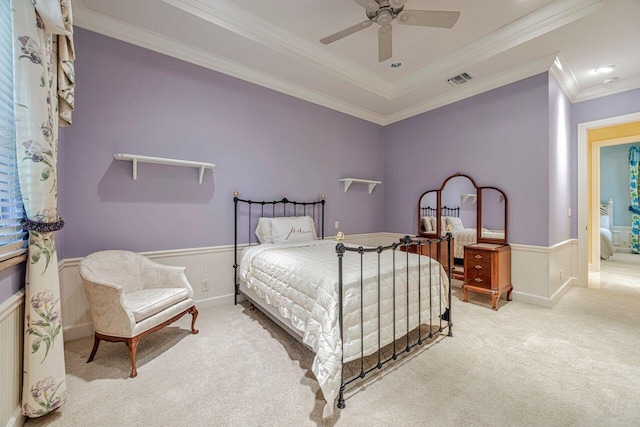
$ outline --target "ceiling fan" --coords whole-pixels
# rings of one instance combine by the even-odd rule
[[[378,32],[379,56],[379,63],[392,58],[392,31],[391,22],[396,18],[400,24],[442,28],[451,28],[456,24],[461,12],[452,11],[410,10],[404,10],[404,5],[407,0],[353,0],[366,9],[367,20],[327,36],[319,41],[324,44],[329,44],[369,27],[374,23],[380,25]]]

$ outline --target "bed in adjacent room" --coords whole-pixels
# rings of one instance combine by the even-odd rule
[[[613,244],[613,237],[612,233],[613,227],[613,202],[610,200],[609,202],[601,203],[600,208],[600,257],[605,260],[610,258],[615,252],[615,248]]]
[[[366,248],[323,239],[324,221],[324,200],[317,202],[291,202],[286,199],[274,202],[253,202],[236,198],[236,206],[236,294],[242,294],[314,352],[312,368],[327,403],[324,416],[331,415],[336,398],[340,408],[344,408],[344,391],[346,386],[395,359],[400,354],[447,330],[450,336],[452,324],[447,316],[450,298],[450,283],[446,273],[438,261],[431,258],[397,250],[402,244],[396,243],[387,247]],[[249,229],[253,228],[250,211],[252,206],[259,206],[261,216],[254,227],[260,245],[248,245],[239,255],[237,242],[238,224],[238,203],[249,205]],[[343,368],[347,363],[358,364],[354,378],[346,378]],[[281,203],[285,205],[281,217],[276,217],[275,206]],[[407,237],[405,244],[429,244],[425,238],[418,242]],[[375,359],[372,367],[366,367],[364,361],[367,357]],[[389,357],[383,355],[384,346],[393,348]],[[272,215],[264,218],[265,204]],[[323,222],[317,229],[313,217]],[[294,208],[287,213],[287,205]],[[307,208],[314,211],[308,215]]]

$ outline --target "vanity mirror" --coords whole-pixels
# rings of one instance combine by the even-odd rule
[[[507,199],[505,195],[501,190],[491,187],[484,187],[479,189],[479,201],[479,221],[481,225],[480,231],[479,242],[490,243],[506,243],[507,219]]]

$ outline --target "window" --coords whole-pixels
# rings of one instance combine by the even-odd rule
[[[23,208],[19,185],[16,157],[16,148],[14,118],[13,83],[13,56],[11,2],[2,0],[0,8],[0,262],[26,253],[26,233],[20,223],[23,216]]]

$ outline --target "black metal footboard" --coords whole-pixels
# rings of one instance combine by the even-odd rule
[[[448,336],[452,336],[451,295],[451,266],[450,262],[442,263],[439,256],[442,252],[439,245],[446,244],[448,249],[446,253],[451,254],[452,233],[448,233],[445,237],[430,239],[419,239],[406,236],[397,243],[384,247],[380,246],[376,248],[348,247],[341,243],[337,243],[336,250],[338,259],[339,317],[340,336],[342,341],[342,377],[337,407],[345,408],[344,392],[347,385],[364,378],[372,371],[381,369],[385,364],[397,359],[399,355],[410,352],[414,347],[421,345],[428,340],[448,329]],[[344,349],[344,318],[343,259],[346,252],[357,252],[360,256],[360,358],[355,361],[359,366],[360,372],[350,378],[345,379]],[[365,368],[365,357],[372,357],[364,354],[364,287],[363,268],[365,256],[372,256],[373,252],[377,254],[377,290],[378,328],[377,363],[370,367]],[[393,304],[393,330],[392,355],[384,357],[382,353],[381,334],[381,286],[392,286]],[[446,269],[448,284],[447,298],[448,306],[446,311],[442,313],[442,304],[439,303],[439,313],[437,327],[434,334],[433,310],[432,279],[431,267],[438,267],[434,259],[439,259]],[[430,256],[419,256],[417,265],[418,271],[418,315],[417,340],[411,342],[410,333],[410,302],[409,257],[417,255],[409,253],[417,248],[417,254],[426,253]],[[398,346],[396,336],[396,298],[397,290],[405,285],[406,297],[406,338],[405,342]],[[381,254],[385,251],[393,251],[392,258],[392,283],[381,283]],[[425,337],[422,333],[422,293],[426,291],[428,285],[429,301],[429,333]],[[396,279],[396,256],[406,256],[406,280]],[[422,267],[425,263],[429,263],[429,284],[422,284]],[[442,286],[438,286],[439,291],[438,302],[442,301]],[[397,254],[397,248],[403,249],[404,253]],[[427,249],[423,251],[425,245]]]

